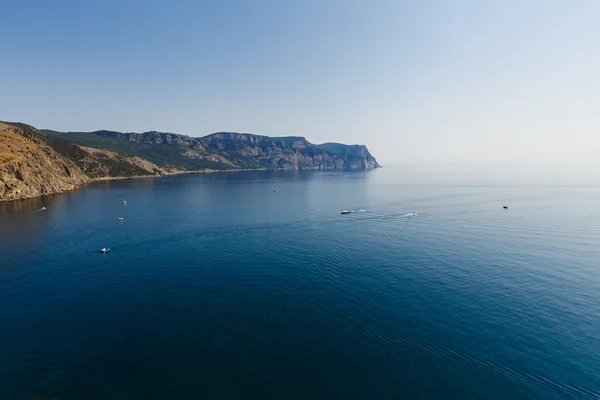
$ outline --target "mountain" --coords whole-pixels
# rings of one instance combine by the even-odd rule
[[[321,145],[310,144],[304,137],[270,137],[246,133],[220,132],[197,138],[177,134],[152,131],[141,133],[126,133],[102,130],[93,132],[60,132],[45,130],[44,132],[52,137],[65,139],[83,145],[141,157],[167,168],[191,170],[213,169],[217,170],[234,169],[366,169],[380,167],[365,146],[328,143]]]
[[[74,189],[90,181],[101,179],[165,175],[184,172],[253,169],[367,169],[380,167],[365,146],[328,143],[318,145],[312,144],[302,137],[270,137],[246,133],[220,132],[197,138],[171,133],[158,132],[126,133],[104,130],[92,132],[61,132],[49,130],[38,130],[28,125],[18,123],[0,122],[0,200],[12,200],[56,193]]]

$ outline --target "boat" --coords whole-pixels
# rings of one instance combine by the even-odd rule
[[[101,250],[100,248],[100,253],[103,253],[104,254],[110,251],[110,248],[102,248]]]
[[[508,207],[507,206],[503,206],[503,209],[508,209]]]
[[[341,211],[341,213],[342,215],[349,214],[352,212],[349,210],[345,210]]]
[[[128,202],[125,200],[123,200],[122,203],[125,204]]]
[[[118,220],[118,221],[122,221],[125,219],[123,217],[119,217]]]

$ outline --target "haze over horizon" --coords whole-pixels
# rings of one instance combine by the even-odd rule
[[[365,144],[382,165],[403,162],[596,162],[600,153],[600,136],[595,132],[600,124],[600,80],[597,76],[600,69],[600,1],[581,0],[568,3],[557,1],[515,1],[493,2],[428,0],[423,2],[395,1],[306,1],[302,2],[252,1],[88,1],[60,0],[3,3],[3,23],[0,27],[1,75],[0,120],[24,122],[42,128],[69,131],[117,130],[139,132],[153,130],[200,136],[219,131],[247,132],[272,136],[305,136],[311,143],[336,142]]]

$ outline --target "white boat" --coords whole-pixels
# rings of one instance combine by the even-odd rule
[[[110,248],[102,248],[101,250],[100,248],[100,253],[106,253],[110,251]]]
[[[349,210],[345,210],[341,211],[341,213],[342,215],[349,214],[352,212]]]
[[[125,219],[123,217],[119,217],[118,220],[118,221],[122,221]]]
[[[123,204],[127,204],[127,201],[125,200],[122,201]]]

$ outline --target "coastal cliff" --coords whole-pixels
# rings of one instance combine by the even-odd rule
[[[0,122],[0,201],[27,198],[73,190],[93,180],[104,179],[164,175],[187,172],[257,169],[368,169],[380,167],[375,159],[364,145],[347,145],[336,143],[312,144],[303,137],[270,137],[246,133],[220,132],[198,138],[172,133],[155,132],[135,133],[124,133],[111,131],[79,132],[60,132],[48,130],[38,130],[28,125],[17,123]]]
[[[232,133],[215,133],[199,139],[205,149],[212,152],[224,153],[230,161],[240,168],[293,169],[367,169],[380,167],[365,146],[355,146],[339,145],[344,148],[337,152],[330,151],[327,145],[315,145],[310,143],[303,137],[270,137],[250,134]]]
[[[42,137],[33,132],[33,128],[23,125],[0,123],[0,200],[9,200],[33,197],[72,190],[87,182],[88,178],[74,162],[55,151]]]
[[[152,131],[141,133],[125,133],[105,130],[90,132],[60,132],[44,130],[49,136],[66,139],[83,145],[141,157],[164,167],[185,170],[211,169],[216,170],[241,169],[367,169],[380,167],[378,163],[365,146],[330,143],[319,145],[312,144],[303,137],[271,137],[247,133],[220,132],[197,138],[178,134]]]

